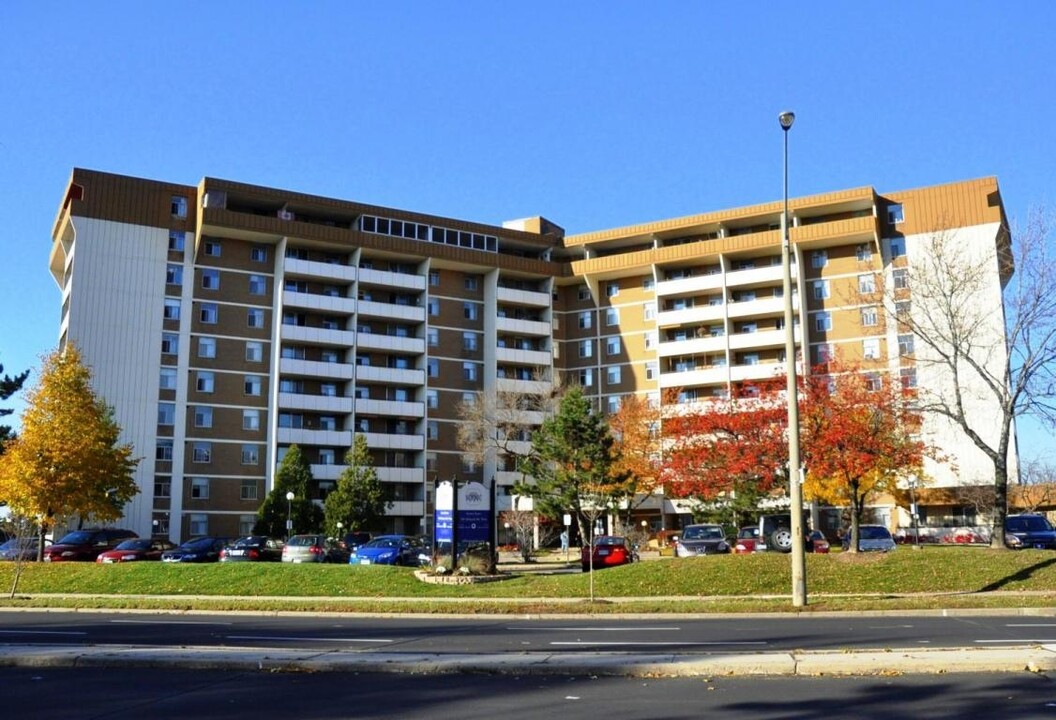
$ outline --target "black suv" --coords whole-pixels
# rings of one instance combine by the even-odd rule
[[[44,562],[72,561],[94,562],[99,554],[115,547],[124,540],[139,537],[136,533],[130,530],[115,528],[98,528],[94,529],[77,530],[69,533],[56,543],[46,548],[44,552]]]
[[[1006,545],[1014,549],[1036,548],[1045,549],[1056,549],[1056,531],[1045,516],[1034,514],[1009,515],[1005,521],[1005,535]]]

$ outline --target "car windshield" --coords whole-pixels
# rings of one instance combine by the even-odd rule
[[[288,545],[297,547],[298,546],[304,547],[305,546],[310,546],[322,544],[321,539],[317,536],[307,536],[294,536],[288,541]]]
[[[1054,528],[1045,517],[1038,516],[1010,518],[1007,521],[1007,526],[1010,531],[1027,532],[1050,531]]]
[[[184,550],[190,550],[195,551],[207,549],[213,544],[214,540],[211,538],[198,538],[200,539],[191,540],[182,544],[179,549]]]
[[[689,526],[683,530],[683,540],[717,540],[722,539],[724,535],[722,529],[716,526]]]
[[[60,540],[58,544],[85,544],[90,542],[94,533],[90,531],[76,531],[69,533]]]
[[[124,551],[141,550],[149,550],[151,547],[151,541],[148,539],[132,539],[121,542],[115,549]]]
[[[615,536],[600,536],[595,539],[595,545],[616,546],[621,546],[625,544],[625,540],[623,537]]]
[[[232,545],[232,547],[255,547],[264,543],[266,538],[255,536],[251,536],[238,539]]]
[[[885,528],[877,526],[862,526],[859,530],[861,539],[870,540],[878,540],[889,539],[891,538],[890,534]]]
[[[377,538],[367,543],[362,547],[366,548],[399,548],[402,539],[395,537],[383,537],[381,538]]]

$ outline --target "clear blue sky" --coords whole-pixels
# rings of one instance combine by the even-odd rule
[[[56,344],[61,295],[47,272],[51,227],[68,174],[74,166],[191,184],[205,175],[487,222],[543,214],[573,233],[772,200],[781,197],[781,134],[775,116],[788,107],[798,114],[790,139],[790,183],[793,196],[872,184],[881,192],[996,174],[1011,218],[1023,217],[1031,205],[1056,206],[1056,3],[1046,2],[530,2],[111,2],[91,3],[9,0],[0,4],[0,361],[8,373],[31,367]],[[1020,434],[1024,455],[1053,454],[1053,437],[1033,429]]]

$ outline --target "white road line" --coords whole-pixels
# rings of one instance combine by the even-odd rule
[[[868,626],[868,629],[887,629],[898,628],[900,629],[911,628],[915,627],[913,625],[905,624],[897,624],[893,625]]]
[[[87,634],[87,632],[81,631],[54,631],[32,630],[0,630],[0,634],[13,634],[17,635],[26,634],[49,635],[75,635],[82,636]]]
[[[510,626],[505,629],[513,631],[557,631],[580,632],[589,632],[593,631],[602,632],[615,632],[636,631],[645,632],[668,631],[681,631],[680,627],[665,626],[661,627],[562,627],[528,626]]]
[[[1019,645],[1028,643],[1041,644],[1051,644],[1056,643],[1056,639],[1026,638],[1017,638],[1013,639],[983,640],[975,640],[975,644],[998,644]]]
[[[1010,623],[1005,625],[1007,627],[1056,627],[1056,623],[1030,623],[1014,624]]]
[[[668,647],[673,646],[752,646],[767,645],[766,641],[725,641],[703,642],[637,642],[629,641],[625,642],[611,641],[555,641],[548,644],[552,646],[656,646]]]
[[[212,625],[219,626],[229,626],[233,624],[232,622],[193,621],[179,621],[157,620],[139,620],[118,619],[108,621],[113,624],[130,624],[153,625],[201,625],[208,626]]]
[[[391,643],[395,640],[389,639],[340,638],[330,637],[296,636],[298,637],[286,636],[241,635],[228,635],[224,638],[235,640],[261,640],[284,641],[314,641],[335,642],[358,643]]]

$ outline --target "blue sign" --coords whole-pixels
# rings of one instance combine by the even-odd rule
[[[458,515],[458,532],[460,545],[465,542],[491,542],[490,511],[470,510],[459,510]],[[453,526],[452,518],[453,514],[451,510],[436,510],[435,515],[434,537],[437,542],[452,542]]]

